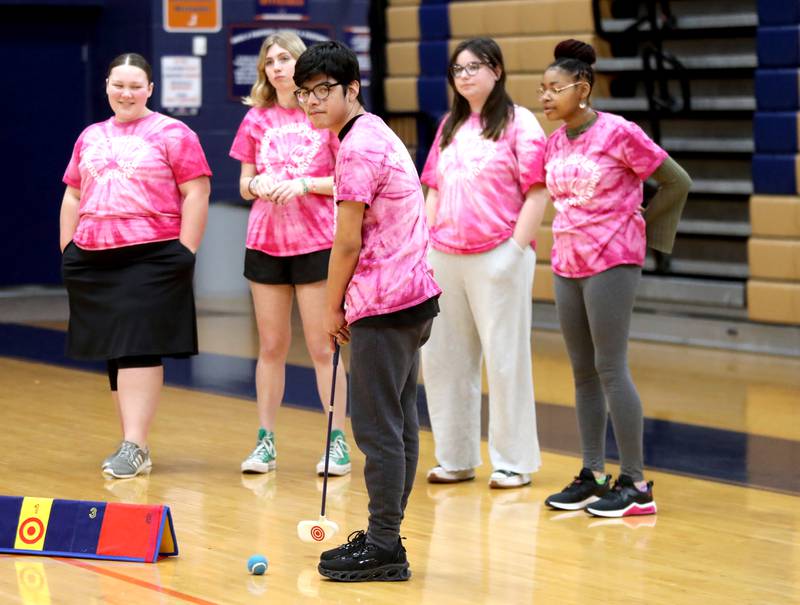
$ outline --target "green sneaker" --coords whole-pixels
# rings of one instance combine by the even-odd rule
[[[350,449],[341,430],[336,429],[331,432],[331,440],[329,452],[329,466],[328,471],[329,475],[338,476],[342,476],[351,472],[351,463],[349,453]],[[323,454],[316,467],[317,474],[321,476],[324,475],[325,463],[325,454]]]
[[[247,473],[266,473],[276,468],[276,453],[274,432],[260,428],[258,434],[257,443],[255,449],[241,464],[241,471]]]

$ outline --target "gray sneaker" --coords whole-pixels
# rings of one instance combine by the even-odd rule
[[[112,460],[117,456],[118,456],[122,448],[122,444],[120,444],[115,452],[104,459],[101,465],[101,469],[104,470],[110,465]]]
[[[150,471],[152,463],[148,450],[140,448],[137,444],[127,441],[123,441],[118,451],[110,460],[108,464],[103,470],[104,474],[117,479],[130,478]]]

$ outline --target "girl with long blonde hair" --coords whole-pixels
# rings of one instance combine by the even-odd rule
[[[266,473],[276,468],[275,422],[284,391],[286,361],[291,340],[291,309],[296,295],[307,346],[314,366],[320,399],[326,401],[326,387],[333,380],[328,339],[322,327],[325,305],[325,291],[329,256],[333,238],[333,172],[338,142],[328,131],[315,129],[295,99],[293,78],[295,61],[305,49],[303,41],[292,31],[279,31],[265,38],[258,57],[258,74],[250,95],[242,101],[250,107],[237,132],[229,155],[241,161],[240,192],[243,199],[253,201],[247,232],[244,274],[250,283],[259,336],[259,351],[256,369],[257,408],[260,425],[255,448],[241,464],[242,472]],[[329,472],[333,475],[344,475],[350,472],[349,448],[343,431],[346,411],[346,390],[344,369],[338,369]],[[324,467],[324,453],[316,469],[320,475]]]

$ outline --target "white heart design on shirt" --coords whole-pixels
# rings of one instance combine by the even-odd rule
[[[554,205],[560,213],[569,207],[584,206],[591,200],[601,176],[600,166],[593,160],[579,153],[574,153],[564,158],[555,158],[549,161],[546,166],[547,180],[547,187],[553,198]]]
[[[462,126],[456,134],[452,142],[442,152],[440,158],[440,173],[450,175],[455,174],[463,178],[469,179],[477,177],[497,152],[497,142],[483,137],[478,129],[467,129]]]
[[[101,184],[113,179],[130,179],[135,173],[139,165],[151,150],[150,146],[142,137],[135,135],[124,135],[122,136],[102,138],[92,142],[83,149],[81,155],[81,163],[87,170],[95,181]]]
[[[269,128],[264,131],[259,150],[259,159],[265,173],[278,178],[295,178],[308,175],[310,165],[320,148],[322,141],[322,135],[303,122],[296,122],[273,128]]]

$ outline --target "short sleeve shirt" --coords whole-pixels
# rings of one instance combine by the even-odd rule
[[[337,203],[344,201],[363,203],[366,207],[362,227],[362,246],[357,265],[345,294],[345,318],[349,324],[365,317],[387,314],[417,305],[441,293],[427,259],[429,236],[425,218],[424,201],[416,169],[406,148],[397,136],[378,116],[367,113],[358,118],[341,141],[336,163],[334,196]]]
[[[573,139],[568,138],[563,126],[551,135],[546,145],[545,162],[546,184],[556,210],[553,226],[554,241],[551,258],[554,273],[563,277],[576,278],[591,276],[618,265],[626,264],[643,265],[646,247],[645,224],[641,210],[643,198],[643,183],[666,159],[667,153],[657,145],[635,124],[612,114],[598,112],[598,118],[590,128]]]
[[[542,170],[546,137],[534,115],[527,109],[515,106],[513,116],[497,141],[484,138],[479,114],[473,114],[458,129],[448,146],[440,150],[441,133],[444,119],[440,125],[424,168],[421,179],[423,183],[438,191],[436,214],[431,230],[432,245],[435,249],[452,254],[473,254],[490,250],[511,237],[527,192],[533,184],[543,183]]]
[[[82,249],[100,250],[178,238],[180,232],[182,197],[178,186],[196,178],[212,175],[197,135],[182,122],[156,112],[152,112],[146,116],[129,122],[118,122],[114,117],[86,128],[78,138],[63,178],[64,183],[80,190],[79,221],[73,240]]]
[[[251,108],[245,116],[237,132],[229,155],[242,162],[256,165],[257,174],[265,174],[278,181],[309,177],[330,177],[333,173],[338,140],[327,130],[316,130],[300,108],[287,109],[274,105],[267,108]],[[254,200],[248,222],[246,247],[275,256],[290,256],[303,254],[331,248],[333,238],[333,202],[330,196],[309,193],[297,197],[282,205],[259,199]]]

